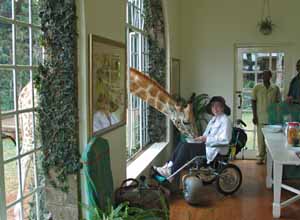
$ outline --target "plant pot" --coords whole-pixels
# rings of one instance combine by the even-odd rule
[[[266,28],[260,28],[259,32],[260,31],[263,35],[270,35],[272,32],[272,28],[270,27]]]

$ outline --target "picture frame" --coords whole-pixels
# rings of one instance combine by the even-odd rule
[[[171,66],[170,83],[170,93],[171,95],[175,95],[180,96],[180,59],[175,58],[171,58]]]
[[[113,130],[125,124],[126,122],[126,101],[127,97],[126,76],[126,48],[125,44],[105,38],[91,34],[89,36],[89,135],[101,135]]]

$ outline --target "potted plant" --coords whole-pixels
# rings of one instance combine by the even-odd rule
[[[258,24],[259,30],[263,35],[270,35],[272,32],[275,26],[275,25],[272,20],[270,16],[263,18]]]
[[[166,204],[162,204],[164,205],[164,209],[163,210],[157,209],[145,209],[138,207],[131,207],[128,202],[123,202],[116,206],[117,207],[112,206],[108,206],[106,210],[102,210],[97,207],[90,206],[82,204],[84,208],[89,211],[89,215],[88,220],[168,220],[169,218],[169,211]],[[163,199],[161,202],[165,202]]]

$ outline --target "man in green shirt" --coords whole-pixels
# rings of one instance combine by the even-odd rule
[[[257,127],[258,150],[257,163],[258,164],[263,164],[265,157],[266,152],[266,148],[262,131],[262,127],[266,124],[268,123],[268,116],[267,109],[270,104],[275,103],[280,101],[280,91],[277,85],[271,84],[270,80],[272,77],[272,72],[269,70],[265,70],[263,73],[263,84],[259,84],[254,87],[252,95],[252,103],[253,119],[253,123],[258,126]]]

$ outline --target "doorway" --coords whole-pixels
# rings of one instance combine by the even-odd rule
[[[280,88],[281,94],[283,94],[284,82],[286,67],[285,69],[286,59],[286,52],[283,48],[275,47],[236,47],[236,60],[235,83],[235,115],[234,120],[241,119],[248,125],[245,129],[248,136],[248,140],[245,149],[240,156],[247,159],[256,159],[257,146],[256,127],[252,122],[253,115],[251,102],[252,98],[252,91],[256,84],[263,83],[262,74],[264,70],[272,70],[272,83],[276,84]]]

